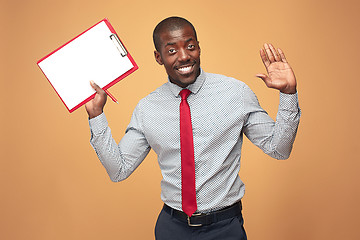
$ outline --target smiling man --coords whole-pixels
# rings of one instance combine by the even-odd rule
[[[112,181],[123,181],[139,166],[152,148],[158,156],[158,161],[163,178],[161,182],[161,196],[164,206],[158,218],[155,229],[155,235],[157,240],[212,239],[247,239],[243,224],[241,199],[244,195],[245,187],[239,176],[241,151],[244,135],[267,154],[277,159],[285,159],[289,157],[296,134],[300,117],[300,110],[298,104],[295,76],[282,51],[274,48],[271,44],[265,44],[259,53],[268,73],[256,75],[265,82],[266,86],[280,91],[280,102],[276,121],[272,120],[260,106],[255,95],[246,84],[238,80],[218,74],[207,73],[200,66],[200,48],[195,29],[191,23],[181,17],[171,17],[159,22],[153,33],[155,61],[164,66],[168,76],[168,81],[140,101],[135,109],[125,134],[118,145],[113,138],[103,111],[106,100],[106,93],[93,82],[91,84],[97,93],[94,99],[86,104],[91,132],[91,143]]]
[[[174,24],[170,21],[166,21],[161,23],[155,28],[153,36],[154,44],[156,49],[155,54],[155,59],[160,65],[164,65],[170,81],[171,82],[185,89],[190,84],[194,83],[200,72],[200,49],[195,30],[191,24]],[[165,29],[172,29],[169,31],[165,31]]]

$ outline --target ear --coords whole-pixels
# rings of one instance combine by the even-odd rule
[[[163,62],[160,54],[156,49],[154,52],[155,59],[159,65],[163,65]]]

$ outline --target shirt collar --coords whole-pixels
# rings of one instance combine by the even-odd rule
[[[186,87],[188,89],[194,94],[195,94],[199,91],[203,84],[205,80],[206,76],[205,72],[200,67],[200,73],[195,82],[191,84]],[[169,81],[171,80],[168,77],[168,85],[170,90],[174,95],[175,97],[179,97],[179,94],[182,89],[181,87]]]

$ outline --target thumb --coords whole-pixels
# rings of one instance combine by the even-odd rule
[[[90,83],[90,84],[92,87],[96,92],[94,99],[93,99],[85,104],[85,107],[90,119],[95,117],[101,114],[105,105],[107,99],[107,95],[105,91],[98,86],[95,82],[91,80]]]
[[[267,75],[263,74],[256,74],[255,76],[263,80],[267,87],[271,87],[271,80]]]
[[[103,90],[102,90],[92,79],[90,82],[91,87],[99,94],[101,94],[105,91]]]
[[[95,101],[100,100],[100,102],[104,102],[104,104],[105,104],[107,96],[106,92],[101,88],[92,80],[90,80],[90,84],[92,88],[96,91],[95,100]]]

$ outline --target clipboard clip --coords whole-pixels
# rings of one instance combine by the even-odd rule
[[[128,53],[118,37],[115,33],[114,33],[110,35],[110,38],[118,49],[122,57],[128,56],[127,55]]]

